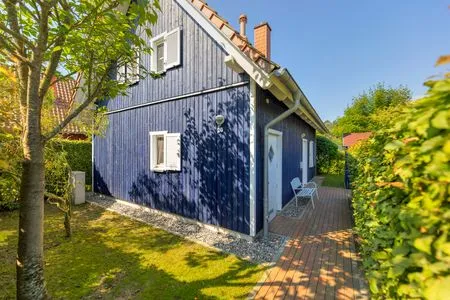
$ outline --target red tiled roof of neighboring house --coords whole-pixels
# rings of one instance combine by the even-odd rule
[[[52,85],[52,89],[55,97],[54,102],[54,106],[52,110],[52,113],[58,123],[61,123],[67,115],[72,107],[76,85],[76,81],[72,79],[66,79],[68,80],[59,81]],[[63,134],[81,134],[83,133],[77,125],[70,123],[63,129]]]
[[[372,134],[372,132],[363,132],[359,133],[351,133],[343,137],[343,146],[346,147],[350,147],[363,140],[367,140]]]
[[[220,30],[247,56],[251,59],[260,67],[266,72],[269,73],[276,69],[280,67],[276,63],[266,58],[262,52],[257,49],[250,43],[246,37],[244,37],[237,31],[223,18],[205,2],[201,0],[190,0],[194,6],[198,9]]]
[[[54,117],[56,123],[61,123],[67,115],[72,107],[74,99],[74,94],[76,85],[76,81],[72,79],[67,79],[55,82],[51,87],[51,91],[53,91],[54,101],[53,99],[52,117]],[[12,132],[20,128],[20,115],[19,111],[15,111],[17,112],[12,112],[12,116],[0,122],[0,126],[3,130],[8,132]],[[76,135],[80,138],[84,134],[78,126],[74,124],[70,123],[63,129],[61,133],[66,136],[71,135]]]

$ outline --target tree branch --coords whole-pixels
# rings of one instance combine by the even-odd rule
[[[51,130],[48,134],[44,136],[44,142],[46,142],[55,136],[69,123],[76,117],[90,104],[97,99],[99,95],[101,87],[108,75],[109,67],[104,73],[97,85],[92,95],[88,94],[85,100],[74,110],[68,115],[66,117],[61,123]],[[81,77],[80,75],[77,90],[80,89]]]
[[[30,48],[34,46],[32,42],[27,39],[22,35],[18,32],[16,32],[11,30],[2,23],[0,23],[0,29],[4,31],[6,33],[10,35],[17,40],[30,47]]]
[[[51,81],[50,87],[51,86],[52,86],[59,82],[60,82],[68,78],[69,78],[78,73],[77,71],[73,71],[63,76],[58,76],[55,80]]]
[[[51,56],[50,61],[44,73],[43,79],[41,82],[39,89],[39,96],[42,100],[43,99],[47,92],[51,84],[51,81],[54,75],[59,64],[62,52],[62,49],[52,52]],[[65,38],[64,36],[60,36],[60,39],[56,42],[55,46],[61,46],[64,42]]]
[[[19,1],[19,5],[31,15],[33,19],[37,22],[39,22],[39,20],[40,16],[39,16],[37,8],[36,11],[37,15],[35,15],[27,5],[21,1],[20,3]],[[36,8],[35,6],[34,8]]]
[[[11,56],[15,58],[19,61],[29,66],[31,65],[27,58],[26,58],[22,56],[18,53],[12,49],[11,49],[9,45],[5,44],[0,38],[0,45],[7,49],[6,50],[8,51],[5,51],[5,49],[0,49],[0,52],[4,54],[5,56],[9,57]]]

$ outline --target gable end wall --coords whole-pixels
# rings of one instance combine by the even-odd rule
[[[301,171],[300,164],[302,157],[302,134],[304,133],[307,140],[315,140],[316,133],[315,129],[308,124],[297,115],[293,114],[271,128],[282,132],[283,149],[282,160],[282,206],[286,205],[294,196],[289,182],[295,177],[301,178]],[[287,110],[287,107],[273,96],[270,92],[257,87],[256,120],[256,204],[256,231],[262,230],[263,224],[263,205],[264,161],[263,157],[264,151],[264,126],[269,122]],[[308,168],[308,180],[311,180],[315,175],[315,167]]]
[[[227,54],[199,25],[172,0],[160,0],[162,10],[157,24],[152,30],[154,36],[179,26],[182,27],[182,65],[169,71],[160,79],[145,78],[130,88],[129,96],[121,96],[107,102],[109,112],[125,108],[129,109],[110,114],[108,128],[104,137],[94,137],[94,191],[124,200],[186,217],[246,234],[250,234],[249,189],[250,168],[249,132],[250,108],[248,75],[237,74],[225,66],[224,59]],[[149,131],[166,131],[181,134],[181,172],[169,172],[159,173],[151,172],[149,166]],[[215,120],[217,114],[225,115],[224,132],[217,134]],[[221,87],[225,89],[195,96],[183,96],[188,94]],[[141,61],[149,69],[150,57],[144,56]],[[164,103],[164,99],[177,96],[181,98]],[[147,105],[139,108],[132,107],[140,104]],[[238,84],[233,87],[226,87],[231,84]]]

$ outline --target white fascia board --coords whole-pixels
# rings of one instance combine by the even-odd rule
[[[268,74],[264,71],[254,62],[241,51],[224,33],[208,20],[204,14],[196,8],[193,4],[186,0],[175,0],[210,36],[230,55],[231,55],[242,68],[261,88],[266,89],[270,88],[273,83],[269,78]]]
[[[250,103],[250,166],[250,181],[249,192],[250,222],[250,236],[254,237],[256,234],[256,162],[256,138],[257,140],[256,131],[256,89],[257,91],[256,84],[255,80],[250,80],[250,97],[249,95]]]
[[[291,75],[287,69],[283,68],[283,69],[275,71],[273,75],[277,77],[283,84],[291,90],[294,99],[300,99],[301,103],[300,111],[306,116],[308,122],[317,130],[321,132],[328,132],[326,127],[320,118],[317,114],[299,86],[295,79]],[[289,101],[285,101],[288,107],[292,107],[293,103],[290,105]],[[301,118],[305,119],[302,115]]]

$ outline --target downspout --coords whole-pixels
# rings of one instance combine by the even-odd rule
[[[264,234],[264,238],[268,238],[268,217],[269,219],[268,210],[268,145],[269,129],[273,126],[285,119],[295,112],[296,110],[300,108],[300,97],[296,98],[294,106],[289,109],[265,125],[264,130],[264,183],[263,188],[264,192],[263,207],[264,221],[263,228]]]

